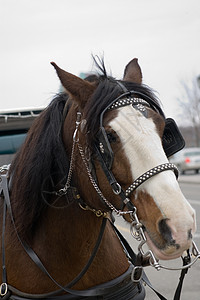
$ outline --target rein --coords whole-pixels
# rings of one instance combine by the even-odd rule
[[[34,263],[38,266],[40,270],[48,276],[61,290],[74,295],[79,296],[84,296],[84,292],[76,291],[69,289],[71,287],[80,280],[87,270],[91,264],[97,252],[101,242],[105,228],[107,220],[107,218],[103,218],[103,219],[99,235],[91,256],[89,260],[86,265],[78,276],[71,282],[66,286],[62,286],[50,275],[37,255],[20,237],[17,231],[15,224],[11,206],[7,183],[8,177],[7,179],[7,174],[1,174],[1,184],[0,195],[3,190],[4,200],[4,205],[3,226],[3,230],[2,237],[3,235],[2,243],[3,255],[2,259],[3,263],[3,283],[1,284],[0,291],[1,296],[6,296],[8,289],[6,277],[5,256],[5,251],[4,240],[6,221],[5,216],[6,218],[6,209],[8,208],[13,226],[18,239],[22,246],[25,251]],[[43,298],[40,294],[38,298]],[[50,293],[47,295],[55,295]],[[11,286],[10,288],[11,292],[12,290]],[[85,296],[88,296],[86,292]]]
[[[91,255],[87,263],[80,273],[69,283],[65,286],[60,285],[50,274],[45,267],[40,259],[37,255],[20,237],[18,233],[16,228],[12,211],[8,189],[8,180],[7,173],[10,166],[6,166],[0,169],[0,196],[3,191],[4,203],[3,225],[2,242],[2,264],[3,270],[2,277],[3,281],[0,287],[0,293],[1,299],[25,300],[38,299],[50,299],[54,300],[75,299],[85,299],[85,297],[91,297],[94,299],[101,299],[98,297],[111,293],[115,293],[117,286],[122,286],[122,282],[127,283],[127,279],[131,278],[132,266],[122,275],[108,283],[92,288],[85,290],[72,290],[71,287],[75,285],[79,281],[89,268],[94,259],[99,248],[101,243],[107,222],[109,218],[108,213],[104,213],[99,210],[92,209],[87,206],[83,206],[84,204],[79,204],[81,209],[85,210],[89,210],[93,212],[98,217],[103,217],[99,235]],[[8,209],[14,229],[18,239],[26,253],[42,272],[50,278],[60,289],[53,292],[48,293],[44,294],[33,294],[25,293],[8,284],[7,284],[5,260],[5,248],[4,241],[6,221],[6,210]],[[143,289],[139,283],[132,284],[131,289],[132,293],[136,295],[142,291]],[[64,292],[69,293],[66,295],[58,295]],[[116,298],[108,298],[114,300]],[[16,295],[11,295],[12,292]],[[132,282],[130,280],[128,282]]]

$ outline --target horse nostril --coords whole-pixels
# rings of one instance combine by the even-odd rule
[[[163,219],[159,221],[158,226],[160,232],[163,238],[167,243],[172,245],[173,243],[175,246],[175,241],[172,237],[172,233],[170,228],[167,223],[167,221],[170,219]]]
[[[189,230],[188,231],[188,240],[191,240],[193,237],[192,233],[192,229],[191,229]]]

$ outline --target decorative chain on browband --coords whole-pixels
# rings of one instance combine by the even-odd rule
[[[140,105],[141,109],[143,105],[148,106],[150,107],[149,103],[143,99],[139,98],[127,97],[120,99],[113,103],[108,109],[116,109],[120,107],[126,106],[131,104],[134,105],[138,105],[138,108]]]

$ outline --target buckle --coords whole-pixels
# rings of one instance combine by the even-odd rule
[[[8,287],[7,283],[2,283],[0,286],[0,296],[2,296],[2,297],[6,295],[8,291]]]
[[[131,276],[131,280],[135,283],[141,282],[140,281],[142,277],[143,271],[143,267],[141,266],[134,266]]]

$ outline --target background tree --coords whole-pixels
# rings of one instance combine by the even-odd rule
[[[192,82],[181,81],[182,91],[183,92],[181,98],[178,99],[181,110],[181,116],[185,126],[182,126],[182,130],[183,134],[187,132],[189,132],[194,136],[189,136],[187,133],[188,139],[188,144],[190,144],[186,146],[200,146],[200,74],[198,77],[194,77],[191,81]],[[186,139],[186,143],[187,145],[187,141]]]

